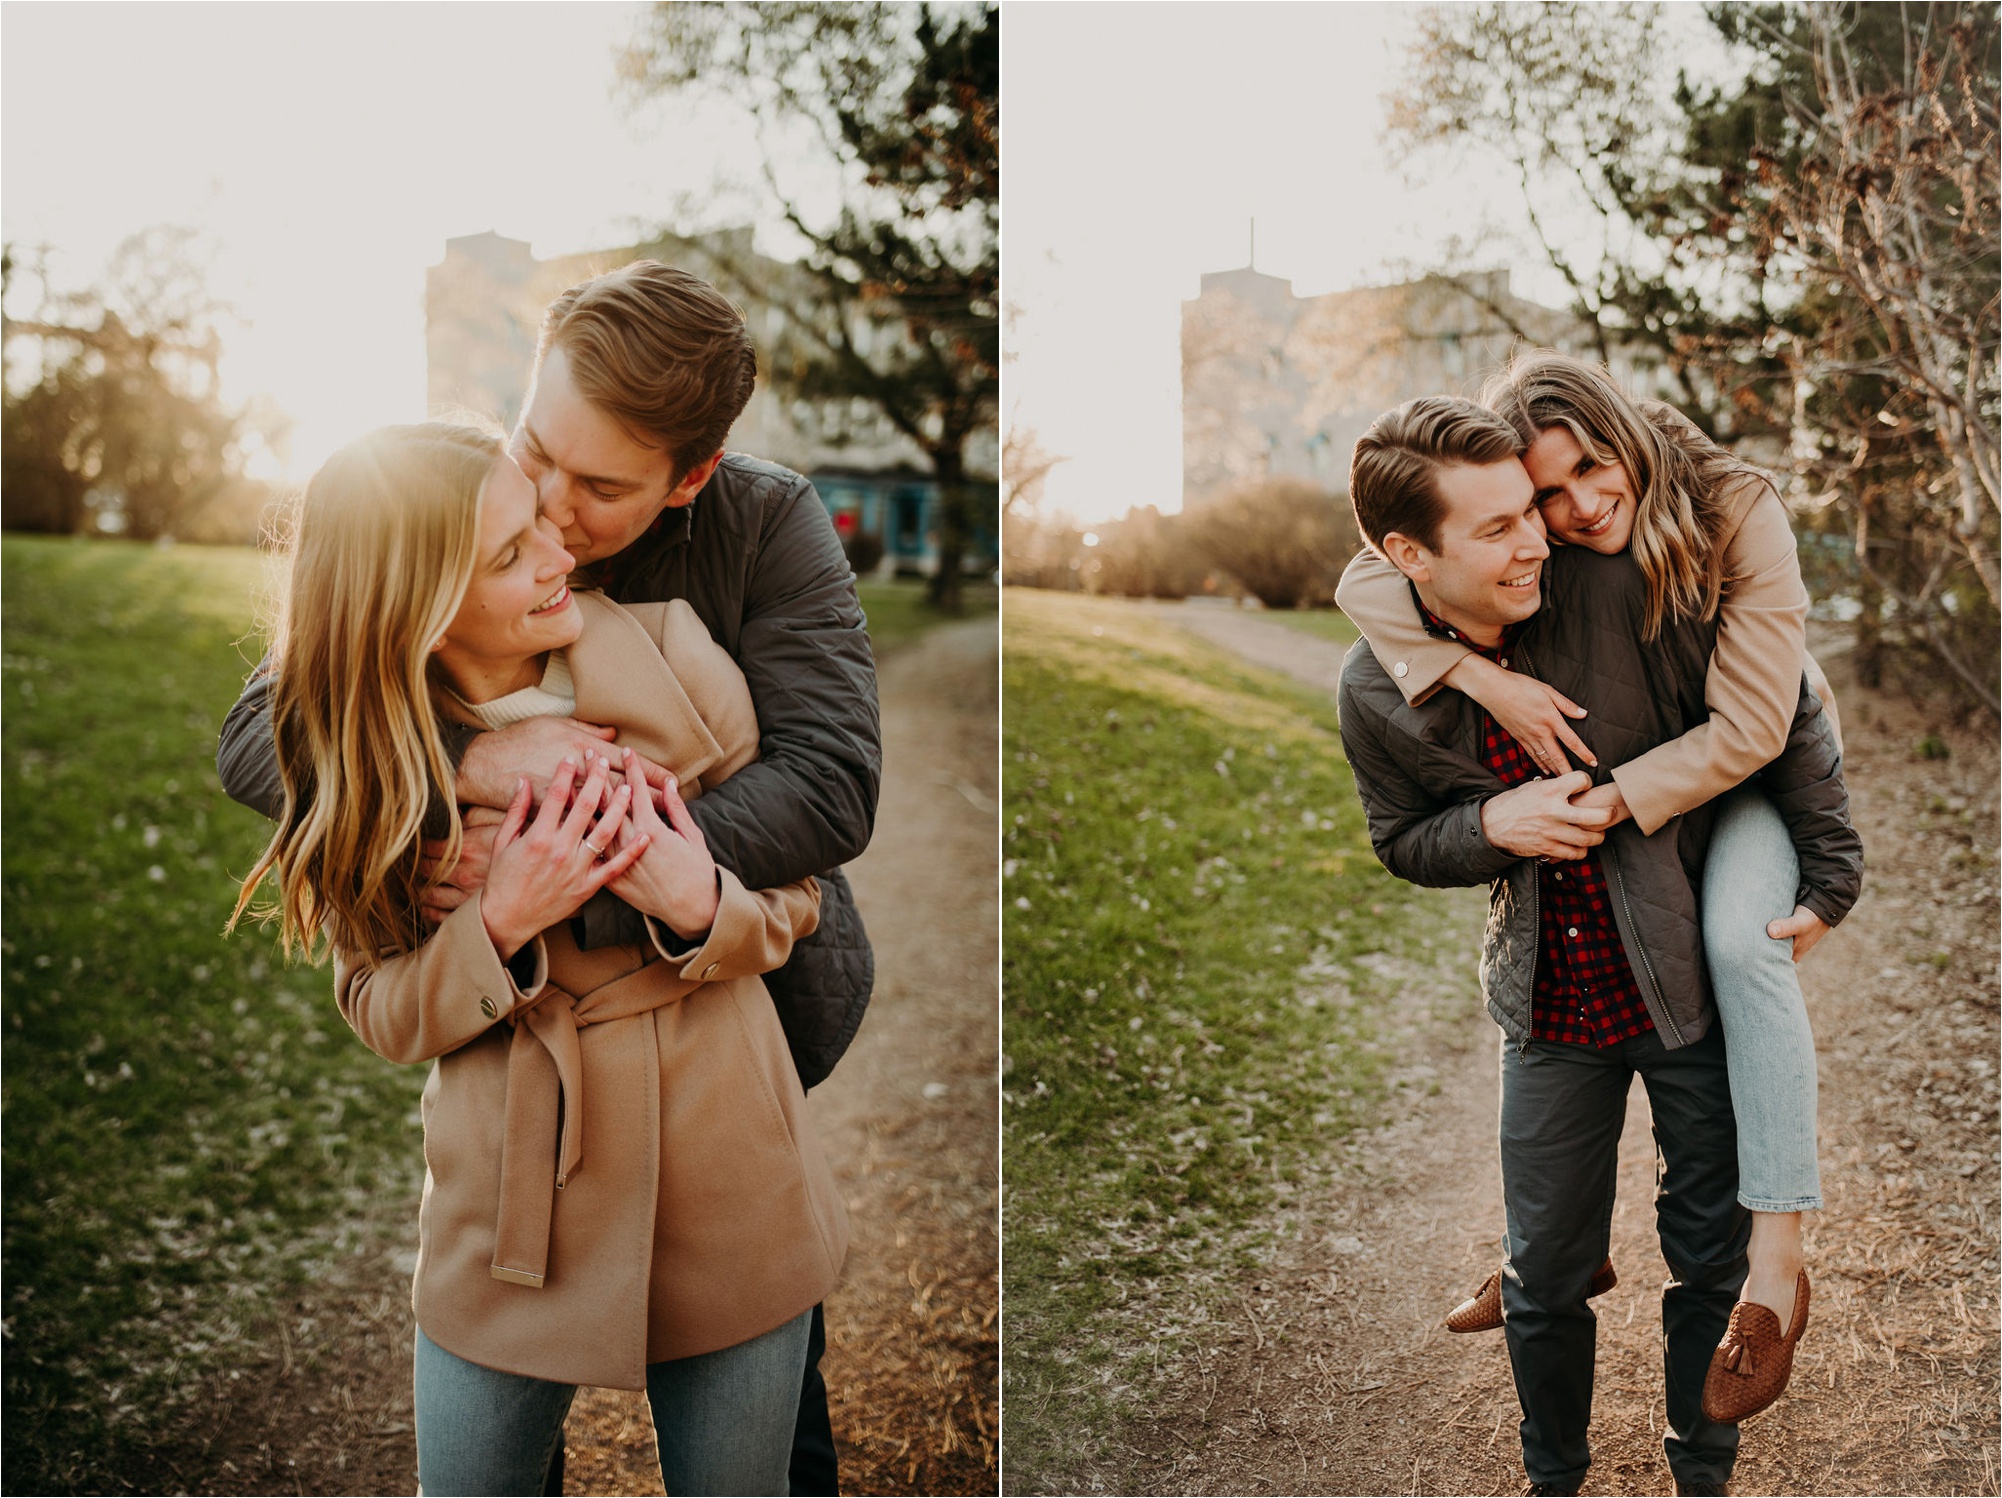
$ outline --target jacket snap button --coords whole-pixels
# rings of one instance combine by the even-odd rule
[[[497,1008],[490,997],[483,997],[480,1002],[480,1008],[484,1016],[490,1019],[497,1018]]]
[[[719,970],[719,964],[715,963],[711,963],[704,970],[702,976],[705,980],[712,979]]]
[[[1395,674],[1400,678],[1408,675],[1408,665],[1404,662],[1397,662],[1394,668]]]

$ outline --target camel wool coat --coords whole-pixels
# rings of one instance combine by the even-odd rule
[[[477,896],[454,911],[418,950],[371,965],[336,954],[337,1001],[361,1041],[391,1062],[435,1061],[422,1101],[427,1170],[412,1300],[418,1325],[440,1346],[476,1364],[549,1381],[641,1390],[647,1364],[736,1346],[819,1304],[836,1283],[847,1246],[846,1214],[805,1111],[804,1095],[761,974],[779,965],[817,920],[816,882],[754,892],[720,869],[721,898],[713,927],[692,952],[649,919],[650,943],[579,950],[565,921],[547,930],[504,966],[484,929]],[[757,758],[758,724],[741,672],[682,601],[622,608],[593,593],[576,593],[584,628],[567,655],[581,719],[616,727],[618,740],[673,770],[687,799]]]

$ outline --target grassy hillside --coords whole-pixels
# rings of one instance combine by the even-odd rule
[[[1204,646],[1143,606],[1015,589],[1004,600],[1004,1095],[1007,1471],[1011,1491],[1041,1491],[1114,1431],[1121,1407],[1258,1248],[1253,1217],[1297,1188],[1346,1134],[1377,1117],[1388,1053],[1377,1038],[1396,986],[1377,979],[1446,922],[1460,932],[1480,917],[1478,895],[1419,891],[1395,882],[1372,857],[1337,734],[1334,704]]]

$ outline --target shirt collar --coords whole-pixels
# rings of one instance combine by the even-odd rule
[[[1427,632],[1437,637],[1453,640],[1489,660],[1497,660],[1510,650],[1517,636],[1528,621],[1519,621],[1504,627],[1500,643],[1492,647],[1482,646],[1442,620],[1426,607],[1414,585],[1411,590],[1414,603]]]

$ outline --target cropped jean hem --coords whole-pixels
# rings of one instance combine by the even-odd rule
[[[1752,1212],[1782,1214],[1822,1210],[1824,1205],[1823,1198],[1818,1195],[1804,1197],[1788,1202],[1760,1200],[1749,1196],[1741,1192],[1738,1198],[1741,1206]]]

